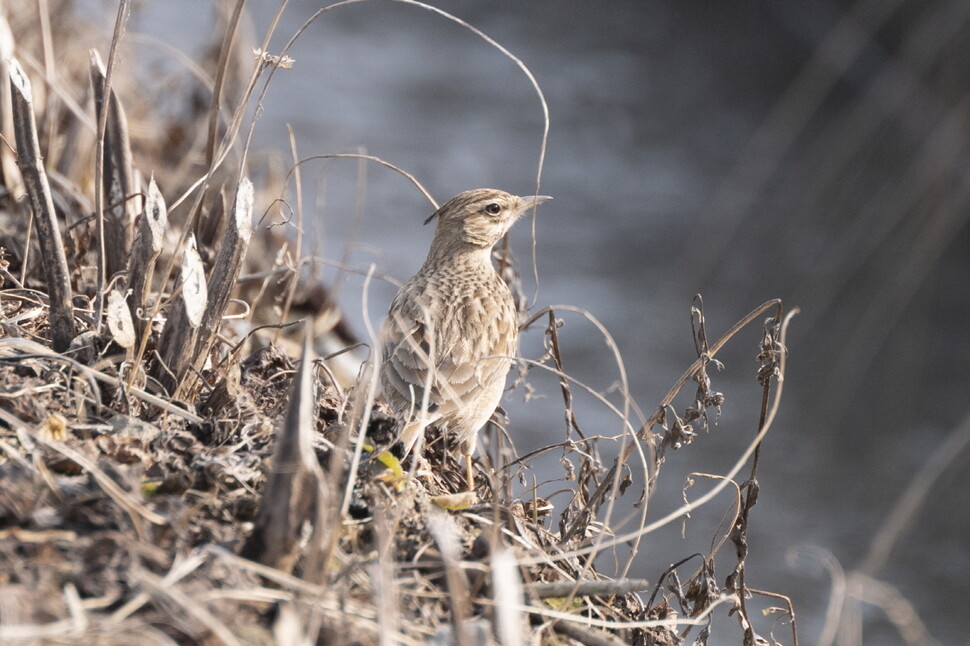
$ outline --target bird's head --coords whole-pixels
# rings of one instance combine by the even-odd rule
[[[437,218],[437,225],[434,244],[460,248],[468,245],[488,249],[495,245],[517,220],[530,209],[552,198],[547,196],[517,196],[495,189],[476,189],[460,193],[440,207],[425,223]]]

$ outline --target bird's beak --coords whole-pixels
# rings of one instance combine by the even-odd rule
[[[521,212],[524,213],[534,208],[543,203],[554,199],[550,196],[542,195],[535,196],[531,195],[529,196],[520,196],[519,198],[522,202],[522,208]]]

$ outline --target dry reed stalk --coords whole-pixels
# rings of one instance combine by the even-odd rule
[[[15,199],[19,200],[25,191],[24,182],[16,163],[16,157],[13,151],[7,146],[0,146],[0,185],[5,186]],[[0,78],[5,78],[9,76],[8,65],[7,61],[14,56],[15,44],[12,32],[5,16],[0,12]],[[0,83],[0,132],[6,141],[15,141],[15,136],[12,117],[13,113],[12,97],[5,84]]]
[[[243,177],[240,181],[234,198],[231,217],[227,223],[208,283],[208,301],[196,341],[195,354],[195,368],[200,369],[215,340],[221,320],[236,284],[253,230],[252,217],[254,194],[253,183],[247,178]]]
[[[130,198],[134,191],[134,178],[126,115],[116,93],[106,86],[106,71],[104,65],[96,51],[92,50],[90,68],[94,100],[98,121],[107,120],[104,141],[104,167],[102,177],[102,186],[105,206],[104,215],[104,242],[106,277],[110,277],[127,267],[129,254],[131,249],[136,215],[135,206]]]
[[[142,215],[138,223],[138,227],[128,265],[128,286],[131,291],[130,310],[138,337],[143,334],[148,323],[139,313],[147,311],[147,296],[150,291],[156,261],[161,252],[168,223],[167,208],[163,197],[153,177],[149,184]]]
[[[47,175],[43,165],[32,104],[32,97],[30,81],[15,58],[7,62],[11,90],[18,157],[18,165],[25,181],[36,224],[50,303],[49,317],[53,348],[59,352],[67,350],[75,333],[70,277]]]
[[[207,303],[206,280],[202,261],[198,253],[194,235],[190,235],[184,251],[180,277],[181,289],[169,309],[167,320],[159,341],[159,349],[160,361],[154,365],[152,375],[162,383],[171,393],[175,393],[194,361],[195,343]]]
[[[397,539],[394,532],[397,520],[393,507],[388,504],[381,509],[381,513],[375,517],[375,529],[377,548],[377,560],[368,570],[372,580],[374,603],[377,613],[380,630],[380,646],[392,646],[395,642],[395,637],[400,631],[400,617],[401,613],[398,583],[395,579],[395,551]]]
[[[219,51],[219,59],[217,67],[217,74],[213,87],[212,105],[210,111],[208,123],[205,166],[212,169],[216,154],[216,143],[219,131],[219,116],[231,55],[233,51],[233,43],[238,33],[240,21],[242,17],[245,0],[237,0],[228,22]]]
[[[228,199],[225,193],[225,186],[223,190],[217,191],[207,205],[200,203],[198,207],[199,213],[195,220],[194,231],[198,243],[204,248],[214,248],[222,236],[226,225],[226,215],[229,210],[227,203]]]
[[[606,596],[621,595],[650,589],[650,581],[639,579],[623,579],[621,580],[571,581],[539,582],[528,585],[528,591],[540,599],[576,596]]]
[[[527,619],[521,611],[521,605],[525,602],[521,577],[513,549],[503,546],[492,550],[491,567],[492,595],[495,606],[494,619],[496,636],[501,646],[523,646],[527,627]]]
[[[471,600],[468,580],[460,565],[461,557],[460,530],[452,517],[442,510],[435,508],[425,517],[425,524],[440,552],[445,570],[446,585],[449,594],[452,625],[455,642],[458,646],[473,646],[468,625],[471,614]]]
[[[296,236],[293,255],[295,259],[294,266],[288,280],[286,294],[279,319],[282,323],[287,320],[299,285],[302,265],[303,233],[304,233],[303,216],[302,172],[297,150],[295,137],[292,126],[287,124],[291,154],[293,163],[291,171],[294,181],[294,192],[296,216]],[[277,342],[282,330],[278,330],[273,342]],[[318,335],[324,331],[320,330]]]
[[[285,572],[290,572],[297,558],[302,524],[310,518],[317,505],[323,477],[312,446],[314,400],[312,367],[313,355],[311,327],[306,323],[303,349],[300,366],[293,380],[290,397],[284,422],[277,435],[272,460],[272,470],[267,479],[254,529],[241,551],[244,557]]]

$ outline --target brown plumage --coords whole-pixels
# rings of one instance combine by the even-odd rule
[[[401,288],[392,303],[382,329],[383,351],[382,385],[385,401],[405,424],[399,438],[408,453],[428,426],[436,426],[456,436],[465,457],[469,491],[472,487],[471,458],[476,446],[477,434],[498,406],[518,343],[517,315],[511,293],[492,265],[490,251],[521,215],[551,197],[518,197],[493,189],[479,189],[460,193],[437,210],[428,220],[437,219],[437,226],[428,256],[420,270]]]

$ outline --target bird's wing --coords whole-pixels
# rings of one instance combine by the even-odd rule
[[[382,329],[384,369],[382,373],[382,383],[386,398],[398,415],[406,417],[422,406],[425,390],[428,386],[428,413],[435,413],[445,401],[437,385],[436,375],[428,369],[433,348],[428,326],[427,308],[423,307],[414,293],[405,286],[395,297]]]
[[[439,303],[434,318],[438,326],[429,325],[429,307],[415,294],[416,290],[402,289],[393,302],[383,328],[383,359],[385,363],[383,378],[385,393],[398,414],[405,416],[421,407],[425,390],[428,386],[428,412],[443,417],[474,400],[483,389],[493,387],[498,379],[503,383],[509,368],[508,356],[514,355],[517,347],[517,332],[514,308],[510,303],[497,315],[494,306],[470,299],[461,302]]]

